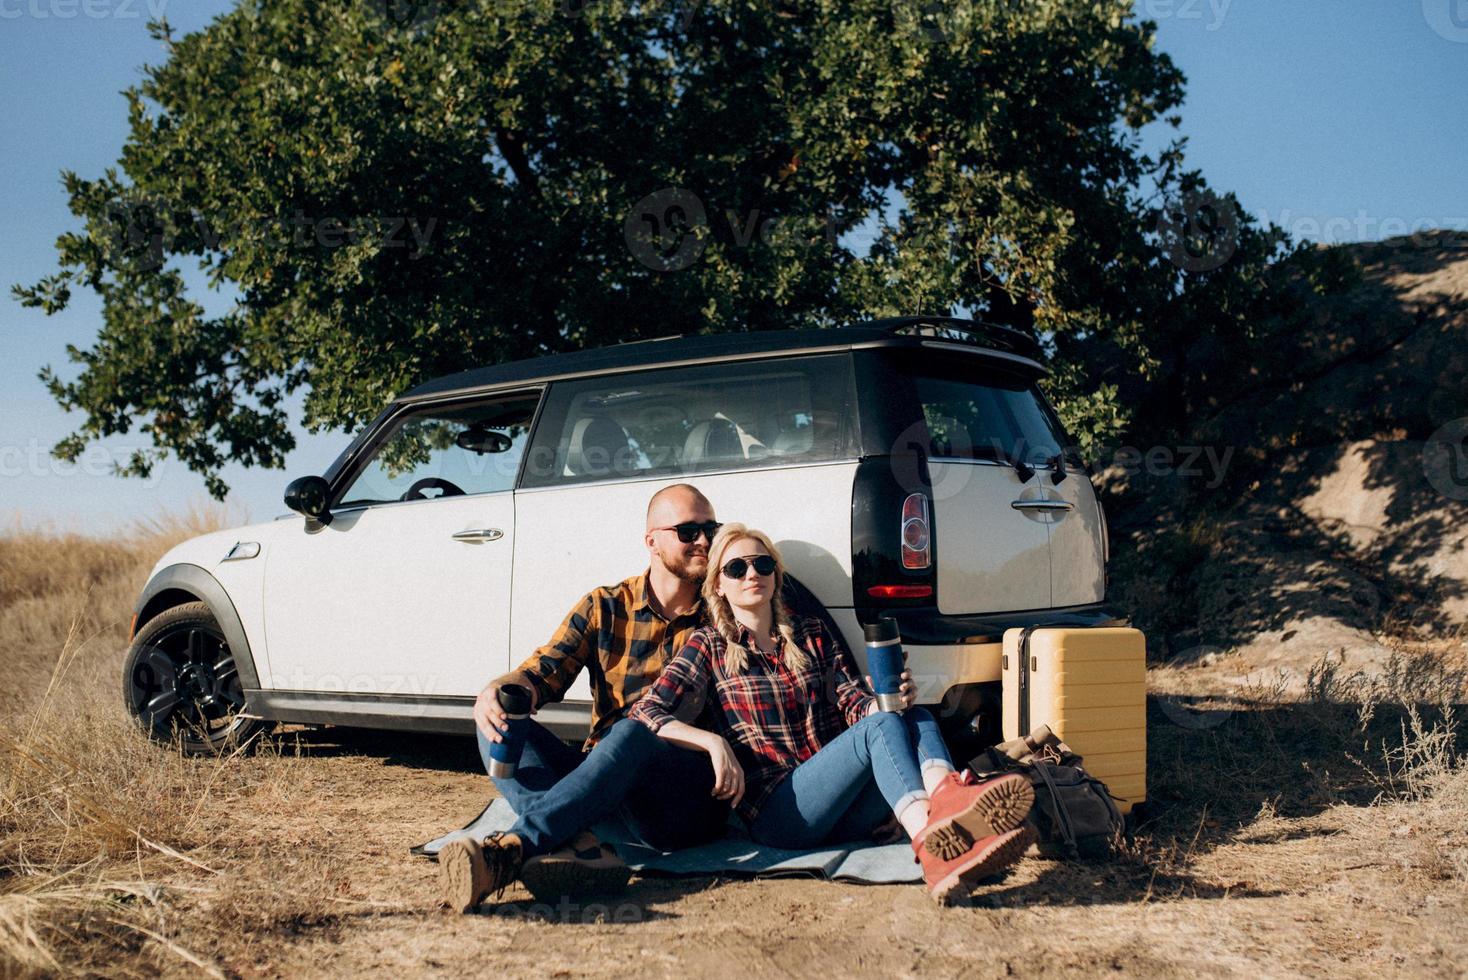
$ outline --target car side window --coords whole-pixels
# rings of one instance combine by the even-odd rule
[[[494,400],[430,408],[398,415],[368,460],[336,502],[337,507],[363,506],[411,500],[501,492],[513,489],[540,396],[538,392]]]
[[[614,375],[596,379],[555,383],[526,461],[523,487],[542,487],[624,478],[691,475],[704,472],[845,459],[854,454],[853,403],[849,358],[841,354],[726,363]]]

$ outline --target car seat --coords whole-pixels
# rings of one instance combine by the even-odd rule
[[[567,476],[580,476],[630,475],[632,452],[628,434],[617,422],[607,416],[590,416],[578,420],[572,431],[565,464]]]

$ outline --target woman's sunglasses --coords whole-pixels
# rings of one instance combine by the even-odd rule
[[[759,576],[768,576],[773,574],[776,568],[776,563],[773,557],[768,555],[759,555],[750,559],[740,558],[733,559],[723,565],[721,571],[725,576],[735,579],[743,579],[748,569],[751,565]]]
[[[704,535],[710,543],[721,526],[719,522],[711,521],[707,522],[686,522],[671,526],[653,528],[658,531],[669,530],[675,531],[680,542],[685,543],[691,543],[697,540],[700,534]]]

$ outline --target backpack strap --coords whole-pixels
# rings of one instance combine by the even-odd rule
[[[1079,857],[1079,848],[1071,819],[1054,782],[1049,763],[1037,761],[1031,765],[1031,771],[1038,775],[1048,788],[1052,814],[1055,824],[1059,829],[1063,838],[1063,846],[1066,857],[1073,859]]]

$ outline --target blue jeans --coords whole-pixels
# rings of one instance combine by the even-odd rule
[[[921,774],[930,767],[952,772],[953,765],[936,721],[926,709],[914,707],[901,714],[879,711],[860,720],[787,775],[763,804],[750,828],[751,836],[760,843],[789,848],[805,848],[866,838],[879,826],[913,802],[928,799]]]
[[[636,721],[620,719],[588,754],[578,751],[532,720],[523,753],[513,778],[492,780],[519,817],[511,830],[521,838],[527,857],[552,851],[581,831],[608,817],[620,816],[632,834],[656,850],[672,850],[707,842],[724,834],[729,805],[712,797],[713,771],[707,755],[673,746]],[[479,732],[480,755],[488,769],[490,742]]]

